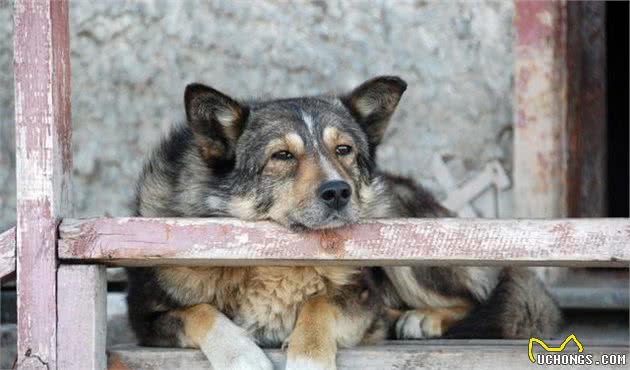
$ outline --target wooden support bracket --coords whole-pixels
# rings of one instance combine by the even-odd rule
[[[58,272],[58,322],[57,326],[58,338],[58,368],[66,370],[81,370],[85,369],[106,370],[106,340],[107,310],[106,306],[107,298],[107,290],[106,267],[97,265],[60,265]]]
[[[488,162],[481,173],[478,174],[472,179],[463,184],[458,188],[453,177],[439,155],[436,155],[433,160],[433,168],[434,174],[439,183],[447,190],[448,194],[446,198],[441,202],[445,207],[458,213],[459,217],[476,217],[477,215],[474,209],[470,206],[470,202],[474,200],[485,191],[492,187],[500,191],[506,190],[511,184],[510,178],[505,171],[499,161],[495,160]]]
[[[0,234],[0,278],[7,276],[15,271],[15,258],[16,240],[15,229],[14,227]]]

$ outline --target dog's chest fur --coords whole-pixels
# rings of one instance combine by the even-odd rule
[[[169,296],[182,306],[188,306],[201,303],[210,303],[230,317],[233,321],[253,334],[259,343],[269,345],[278,345],[284,342],[293,329],[297,317],[298,307],[310,297],[330,291],[352,282],[360,271],[355,268],[347,267],[274,267],[160,267],[157,274],[159,283]]]

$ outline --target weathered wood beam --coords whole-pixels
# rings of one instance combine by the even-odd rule
[[[105,370],[107,366],[106,353],[107,311],[107,284],[105,267],[97,265],[61,265],[58,270],[58,323],[57,327],[58,337],[58,369],[82,369]]]
[[[8,275],[15,271],[15,258],[16,242],[15,227],[14,227],[0,234],[0,278]]]
[[[16,144],[17,220],[17,260],[18,360],[17,365],[19,369],[57,369],[57,336],[56,331],[57,305],[56,271],[57,267],[56,251],[57,227],[60,218],[69,215],[68,187],[72,164],[71,148],[69,39],[68,34],[68,3],[62,0],[15,0],[14,63]]]
[[[464,367],[470,370],[505,369],[530,369],[538,365],[532,364],[528,357],[527,341],[495,340],[428,340],[424,341],[393,343],[374,346],[364,346],[340,350],[337,357],[338,369],[380,370],[385,369],[455,369]],[[187,349],[152,348],[129,346],[117,346],[109,350],[110,369],[124,369],[128,370],[145,369],[211,369],[208,361],[200,351]],[[586,353],[593,354],[593,359],[599,359],[602,353],[616,353],[627,354],[627,344],[619,345],[595,345],[584,344]],[[276,369],[284,369],[286,358],[284,351],[276,349],[269,349],[265,351]],[[557,366],[544,366],[545,369],[566,369],[566,364]],[[620,365],[610,366],[601,365],[601,369],[618,369]],[[568,345],[566,352],[575,353],[574,349]],[[558,341],[549,341],[548,345],[559,345]],[[533,351],[538,354],[541,350],[535,346]]]
[[[514,185],[515,214],[519,217],[530,218],[551,218],[566,217],[568,213],[567,204],[567,144],[566,125],[568,106],[567,40],[567,1],[515,1],[515,41],[514,50],[515,56],[514,79],[514,167],[513,171]]]
[[[515,53],[514,146],[515,212],[518,217],[554,218],[559,217],[600,217],[606,215],[606,69],[605,6],[604,2],[539,1],[519,1],[515,1]]]
[[[232,219],[210,218],[201,219],[161,218],[99,218],[83,220],[65,219],[60,226],[59,257],[64,259],[122,265],[185,264],[189,265],[210,264],[216,265],[345,264],[379,265],[390,264],[406,265],[418,263],[433,264],[465,264],[506,265],[510,264],[585,266],[627,266],[630,261],[630,220],[626,219],[501,220],[477,219],[408,219],[376,220],[339,229],[313,232],[295,233],[277,225],[265,222],[253,223]]]

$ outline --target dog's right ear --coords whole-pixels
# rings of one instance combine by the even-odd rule
[[[210,163],[230,161],[234,158],[236,143],[242,132],[249,112],[247,108],[228,96],[210,87],[196,83],[186,86],[184,98],[187,120],[194,134],[195,140],[204,159]]]
[[[395,76],[380,76],[364,82],[350,93],[340,97],[343,104],[347,107],[366,133],[370,149],[370,156],[374,156],[376,146],[378,146],[382,140],[390,119],[396,108],[407,86],[406,82],[399,77]]]

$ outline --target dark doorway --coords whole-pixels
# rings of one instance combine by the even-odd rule
[[[607,88],[607,93],[608,171],[607,188],[608,202],[608,215],[612,217],[629,217],[629,169],[630,165],[629,158],[629,72],[630,65],[628,57],[629,53],[629,2],[607,2],[606,9]]]

